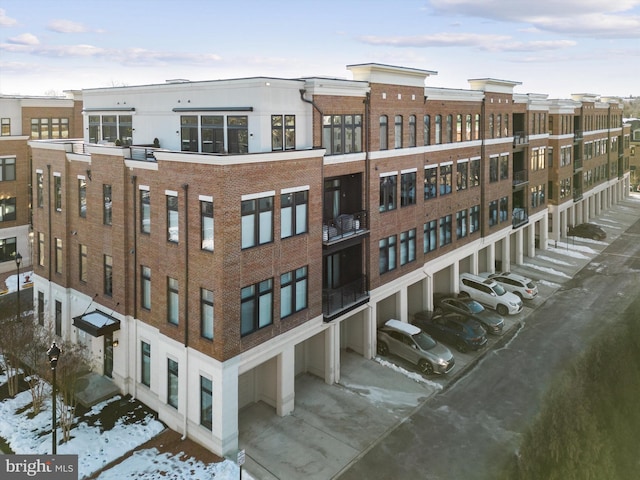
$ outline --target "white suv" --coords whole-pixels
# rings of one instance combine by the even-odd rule
[[[519,313],[523,307],[523,301],[516,295],[508,291],[494,280],[485,278],[467,273],[461,273],[459,283],[461,296],[468,296],[476,300],[482,304],[496,310],[500,315],[515,314]]]
[[[503,286],[507,290],[517,295],[522,299],[530,300],[535,298],[538,293],[537,287],[531,279],[511,272],[501,272],[497,273],[481,273],[480,276],[492,279]]]

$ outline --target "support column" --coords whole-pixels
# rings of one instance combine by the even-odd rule
[[[423,281],[423,302],[422,309],[424,310],[433,311],[433,277],[429,274],[425,273],[426,277]],[[452,291],[457,293],[458,288]]]
[[[325,341],[324,345],[325,349],[325,383],[330,385],[334,383],[339,382],[340,378],[339,360],[340,348],[339,323],[331,323],[325,331],[324,337]]]
[[[532,223],[525,229],[526,237],[523,242],[526,242],[526,250],[528,258],[534,258],[536,254],[535,247],[535,232],[536,222]]]
[[[396,313],[397,317],[400,321],[407,322],[408,320],[408,299],[407,288],[406,286],[402,286],[396,295]]]
[[[478,268],[478,253],[479,252],[475,251],[471,253],[469,261],[471,266],[471,272],[469,273],[474,273],[472,274],[477,275],[479,271]]]
[[[450,279],[449,277],[450,284],[449,291],[454,292],[459,292],[459,262],[455,261],[449,268],[450,272]]]
[[[487,246],[486,251],[487,249],[487,258],[485,268],[485,270],[491,272],[495,271],[495,243],[492,243]]]
[[[566,237],[567,234],[569,221],[568,220],[568,216],[570,212],[570,208],[566,210],[562,211],[560,215],[561,217],[560,234],[558,238],[559,241],[562,238]]]
[[[515,230],[515,261],[516,265],[521,265],[524,263],[523,258],[524,258],[523,247],[523,234],[522,229]],[[510,245],[511,242],[511,235],[507,235],[507,240]]]
[[[213,419],[212,434],[214,446],[214,452],[218,453],[222,456],[233,454],[238,450],[238,368],[239,364],[238,357],[234,358],[223,363],[221,369],[218,373],[218,377],[213,380]]]
[[[363,311],[363,355],[365,359],[370,359],[374,357],[376,350],[376,335],[377,327],[374,313],[375,311],[374,307],[370,303],[368,308]]]
[[[282,352],[277,357],[277,375],[276,408],[277,415],[282,416],[287,415],[294,411],[295,391],[295,345],[287,345]]]
[[[509,271],[511,267],[510,248],[510,242],[509,235],[502,240],[502,271]]]
[[[601,192],[597,192],[594,197],[594,213],[597,218],[600,215],[601,209]]]
[[[549,235],[548,228],[549,224],[548,215],[546,215],[541,218],[539,228],[539,249],[543,251],[548,250],[548,245]],[[553,221],[559,225],[559,221],[558,214],[553,216]],[[553,229],[556,233],[558,231],[559,227],[554,226]],[[558,236],[555,237],[558,238]]]

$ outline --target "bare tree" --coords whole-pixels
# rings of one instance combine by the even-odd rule
[[[47,392],[46,387],[47,383],[45,379],[50,366],[45,353],[51,343],[53,337],[52,333],[36,325],[33,321],[24,322],[24,328],[25,328],[28,340],[24,345],[21,357],[22,363],[25,373],[25,380],[29,386],[32,397],[32,406],[34,415],[39,414]]]
[[[29,335],[22,322],[18,320],[17,314],[8,314],[7,309],[3,309],[3,314],[0,318],[0,353],[2,353],[0,358],[1,365],[7,376],[7,383],[9,396],[13,397],[18,393],[19,387],[19,377],[22,372],[20,361],[20,356]],[[10,308],[9,310],[16,311]]]

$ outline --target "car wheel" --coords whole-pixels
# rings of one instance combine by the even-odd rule
[[[508,308],[504,305],[503,304],[499,304],[496,308],[497,312],[502,316],[507,316],[509,312]]]
[[[466,292],[463,291],[458,294],[458,297],[464,298],[468,298],[470,295]]]
[[[377,352],[378,354],[383,356],[387,355],[387,354],[389,350],[387,344],[383,342],[378,342],[377,348]]]
[[[426,360],[422,359],[421,359],[418,364],[420,371],[424,374],[429,375],[433,374],[434,370],[433,365]]]
[[[456,347],[457,350],[462,353],[466,353],[468,350],[468,348],[465,342],[461,340],[457,342]]]

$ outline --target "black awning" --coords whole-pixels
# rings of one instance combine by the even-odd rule
[[[96,310],[95,311],[78,316],[73,318],[73,325],[95,337],[97,337],[109,334],[120,329],[120,321],[110,315],[100,311]]]

